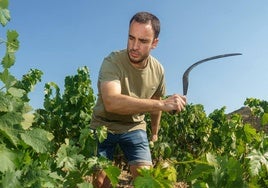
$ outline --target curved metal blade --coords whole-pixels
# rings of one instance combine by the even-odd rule
[[[232,54],[227,54],[219,55],[207,58],[199,61],[193,64],[184,72],[183,77],[183,95],[187,95],[189,80],[188,78],[189,76],[190,71],[195,67],[200,64],[211,60],[227,57],[231,56],[242,55],[241,53],[230,53]]]

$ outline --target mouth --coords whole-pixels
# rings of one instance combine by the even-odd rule
[[[137,58],[141,55],[136,51],[130,50],[129,53],[130,56],[134,58]]]

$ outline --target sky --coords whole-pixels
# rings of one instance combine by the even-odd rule
[[[66,0],[48,0],[44,1],[30,0],[9,0],[9,8],[12,18],[6,27],[0,27],[0,38],[6,39],[6,30],[16,30],[19,34],[20,48],[16,55],[16,64],[11,68],[11,73],[19,79],[31,69],[38,69],[43,72],[42,81],[37,84],[30,96],[30,104],[35,109],[43,107],[44,93],[44,84],[50,82],[54,82],[60,86],[62,94],[64,90],[64,80],[66,76],[75,75],[78,68],[85,66],[89,68],[94,94],[97,94],[97,77],[102,61],[110,52],[126,48],[128,35],[128,26],[130,18],[138,11],[147,11],[153,13],[160,19],[161,27],[158,47],[152,51],[152,55],[156,57],[165,68],[166,78],[167,96],[176,93],[182,94],[182,75],[189,66],[202,59],[217,55],[232,53],[242,53],[243,55],[220,59],[207,62],[196,67],[190,72],[187,102],[193,104],[202,104],[206,112],[210,113],[225,106],[227,114],[242,107],[246,98],[255,98],[268,101],[268,23],[268,0],[251,1],[239,0],[234,1],[228,0],[223,1],[207,0],[198,1],[190,0],[167,0],[163,1],[149,0],[80,0],[76,1]],[[1,43],[0,48],[0,58],[2,59],[6,47]]]

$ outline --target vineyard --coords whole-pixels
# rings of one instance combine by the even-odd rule
[[[95,103],[95,95],[92,88],[90,77],[89,68],[85,67],[78,68],[76,75],[66,76],[63,91],[54,82],[46,83],[42,109],[34,109],[29,105],[30,99],[28,95],[39,81],[40,83],[43,74],[41,70],[32,69],[20,79],[14,77],[9,69],[15,65],[15,56],[20,44],[18,38],[19,34],[14,30],[6,30],[6,37],[0,36],[0,45],[6,45],[6,51],[1,61],[0,78],[0,183],[0,187],[6,188],[35,187],[71,187],[88,188],[93,187],[92,183],[93,175],[96,170],[103,169],[109,177],[114,187],[118,187],[120,172],[128,169],[119,148],[116,154],[116,161],[112,162],[96,156],[97,142],[104,140],[107,134],[105,127],[98,129],[95,134],[89,127],[93,107]],[[217,109],[207,115],[202,104],[188,104],[185,110],[178,114],[174,115],[163,113],[161,121],[161,127],[158,141],[150,145],[155,168],[147,169],[141,169],[140,174],[133,183],[134,187],[159,188],[173,187],[178,182],[183,182],[189,187],[217,188],[222,187],[228,188],[257,187],[268,187],[268,134],[265,130],[265,126],[268,126],[268,101],[252,98],[246,98],[244,105],[250,108],[252,115],[260,124],[261,128],[257,129],[243,120],[240,114],[226,115],[225,108]],[[8,7],[9,0],[0,0],[0,22],[3,27],[9,22],[10,18]],[[150,119],[146,118],[148,125],[148,133],[150,136]]]

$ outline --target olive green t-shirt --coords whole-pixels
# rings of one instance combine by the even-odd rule
[[[139,129],[146,130],[146,124],[144,120],[144,114],[138,114],[122,115],[114,113],[110,113],[106,111],[103,103],[101,90],[100,89],[100,83],[107,81],[115,81],[121,84],[121,93],[132,97],[144,99],[149,99],[153,96],[163,97],[165,93],[165,89],[164,70],[162,66],[155,58],[150,55],[147,59],[147,66],[143,69],[137,69],[131,65],[127,52],[127,50],[122,50],[120,51],[112,52],[109,56],[105,58],[103,62],[99,72],[98,83],[98,92],[99,92],[96,104],[94,108],[91,123],[91,128],[95,128],[98,126],[106,126],[110,132],[116,133],[118,134],[130,131]]]

